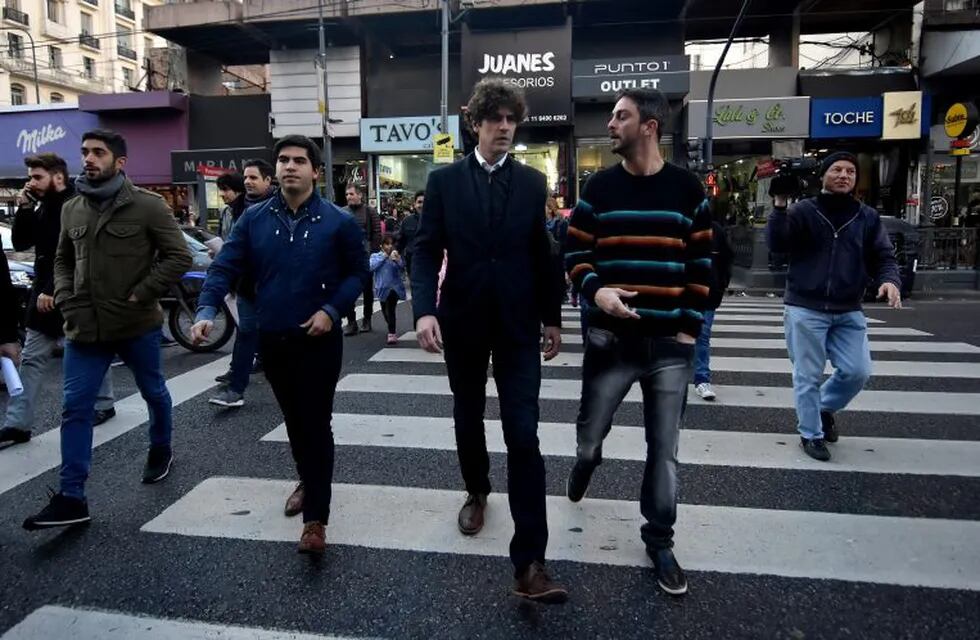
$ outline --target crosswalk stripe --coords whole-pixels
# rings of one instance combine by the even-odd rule
[[[345,637],[318,635],[231,625],[222,625],[194,621],[131,615],[115,612],[47,605],[34,611],[22,621],[0,636],[0,640],[55,640],[59,639],[84,640],[104,640],[109,637],[127,640],[345,640]]]
[[[980,378],[980,362],[922,362],[900,361],[879,361],[873,364],[874,375],[904,377],[967,378],[975,379]],[[711,356],[711,367],[713,371],[750,372],[792,374],[792,363],[786,358],[741,357]],[[404,348],[394,349],[386,348],[378,352],[369,359],[374,362],[396,362],[438,364],[444,362],[443,354],[430,353],[418,348]],[[584,353],[563,352],[553,359],[542,363],[545,367],[581,367],[583,363]],[[824,372],[830,373],[834,370],[829,361]]]
[[[946,392],[865,390],[848,407],[848,411],[864,411],[940,415],[980,415],[980,394]],[[444,376],[401,374],[367,374],[357,373],[347,375],[338,382],[337,391],[375,393],[383,389],[397,390],[401,393],[420,395],[451,395],[448,379]],[[723,385],[713,385],[720,399],[707,403],[691,392],[688,399],[691,404],[722,408],[731,406],[792,409],[794,405],[793,389],[788,387]],[[545,400],[580,400],[581,381],[542,378],[539,398]],[[625,398],[625,402],[643,402],[640,390],[635,384]],[[492,398],[498,395],[493,379],[487,383],[487,395]]]
[[[782,313],[763,313],[755,314],[721,313],[720,312],[715,314],[715,322],[752,322],[776,324],[782,325],[784,322],[784,317]],[[581,318],[579,314],[562,313],[563,323],[577,321]],[[885,321],[868,317],[870,318],[866,318],[868,324],[884,324]]]
[[[870,347],[873,352],[883,352],[961,354],[980,354],[980,347],[971,344],[958,342],[896,341],[875,341],[871,340]],[[760,350],[773,350],[786,351],[786,340],[781,338],[728,338],[712,336],[711,341],[712,349],[726,348]],[[580,333],[561,333],[562,344],[573,345],[583,345],[583,339]],[[399,336],[399,342],[417,344],[417,337],[415,331],[409,331]]]
[[[781,321],[774,326],[756,326],[732,324],[716,324],[712,326],[712,333],[748,333],[771,334],[784,334],[784,329]],[[917,336],[930,336],[931,334],[917,329],[900,327],[881,327],[874,326],[866,328],[869,335]],[[581,329],[581,322],[577,320],[562,321],[562,327],[568,329]],[[753,319],[752,322],[758,323],[759,319]]]
[[[860,437],[846,437],[834,450],[832,462],[817,462],[802,452],[795,434],[752,433],[685,429],[681,431],[679,454],[681,464],[689,464],[780,469],[800,469],[821,471],[980,477],[980,442]],[[453,418],[343,413],[333,415],[332,426],[337,445],[456,451]],[[646,460],[644,428],[614,426],[603,444],[603,458],[607,460]],[[543,455],[576,457],[575,424],[540,422],[537,433]],[[505,453],[506,449],[499,420],[486,420],[487,451]],[[263,437],[262,441],[289,442],[283,423]]]
[[[980,590],[980,522],[680,504],[675,529],[676,553],[685,569],[869,582],[913,586]],[[455,521],[464,495],[459,491],[334,483],[328,537],[330,544],[424,552],[506,557],[512,526],[505,493],[489,496],[487,522],[479,536],[460,536]],[[296,542],[300,524],[282,516],[282,500],[294,489],[294,481],[215,476],[204,481],[140,529],[145,532],[264,541]],[[562,496],[547,497],[549,528],[548,559],[621,566],[650,566],[639,537],[640,513],[636,501],[587,499],[575,505]]]
[[[30,442],[0,451],[0,494],[5,492],[61,464],[60,441],[60,429],[52,429],[42,434],[32,438]],[[140,394],[136,393],[115,402],[116,417],[95,429],[93,436],[93,449],[128,432],[149,420],[147,406]],[[231,356],[227,356],[167,380],[167,386],[172,398],[174,407],[202,393],[214,385],[215,376],[225,372],[230,364]]]

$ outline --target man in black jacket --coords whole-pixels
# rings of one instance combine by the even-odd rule
[[[827,461],[831,455],[824,442],[836,443],[838,438],[834,414],[845,407],[861,390],[871,376],[871,360],[866,321],[861,305],[868,275],[872,275],[878,285],[878,298],[887,298],[890,307],[901,308],[901,282],[893,247],[876,211],[853,197],[858,175],[858,160],[847,151],[829,154],[821,163],[822,190],[819,196],[802,200],[787,209],[789,195],[794,189],[783,190],[781,181],[774,180],[770,191],[774,198],[774,209],[769,217],[767,230],[769,247],[772,252],[790,254],[785,296],[785,331],[789,356],[793,364],[793,382],[801,445],[806,453],[816,460]],[[835,372],[826,382],[821,383],[828,357]]]
[[[69,180],[65,160],[52,153],[44,153],[25,158],[29,179],[22,196],[22,204],[15,215],[12,231],[12,240],[15,250],[22,251],[35,247],[35,277],[27,308],[27,335],[19,372],[25,391],[8,402],[3,429],[0,430],[0,446],[23,443],[30,441],[35,403],[44,373],[63,334],[63,318],[54,305],[54,260],[61,228],[60,223],[62,204],[75,195],[75,191]],[[100,425],[115,416],[111,368],[105,375],[98,393],[94,423]]]
[[[534,600],[558,603],[567,600],[567,591],[552,581],[543,567],[548,536],[545,497],[545,471],[537,437],[541,364],[538,348],[543,323],[545,360],[557,355],[560,345],[560,276],[553,260],[543,214],[548,193],[544,175],[512,159],[508,154],[517,126],[527,112],[521,90],[502,81],[486,79],[477,84],[467,107],[469,121],[480,142],[471,155],[430,175],[415,250],[412,278],[414,315],[420,345],[429,352],[439,353],[445,343],[445,358],[454,399],[454,421],[459,461],[468,495],[457,520],[461,533],[474,536],[482,529],[490,486],[484,423],[487,371],[491,353],[507,450],[509,502],[515,530],[510,549],[516,579],[515,594]],[[437,310],[437,281],[445,250],[448,269]]]
[[[420,226],[421,216],[424,204],[425,191],[419,191],[415,195],[412,213],[404,218],[400,226],[396,244],[396,248],[405,261],[406,267],[406,271],[411,275],[414,246],[414,241]]]
[[[353,216],[363,231],[365,249],[368,255],[375,253],[381,249],[381,220],[376,210],[363,202],[364,193],[361,186],[353,183],[347,185],[345,194],[347,205],[344,210]],[[372,331],[371,322],[374,300],[373,282],[369,279],[365,284],[362,294],[363,298],[363,317],[359,328],[356,323],[356,316],[353,307],[347,315],[347,322],[344,332],[345,336],[357,335],[358,331],[368,332]]]

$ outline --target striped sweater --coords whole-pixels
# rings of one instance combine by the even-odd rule
[[[619,164],[598,172],[589,179],[572,214],[565,245],[565,265],[573,284],[590,304],[589,325],[611,330],[619,334],[637,334],[647,336],[672,336],[681,331],[695,337],[700,334],[703,311],[707,308],[711,274],[712,231],[710,214],[701,184],[694,174],[670,164],[652,176],[634,176]],[[600,287],[615,287],[639,293],[635,297],[623,300],[641,316],[639,320],[614,318],[594,306],[594,296]]]

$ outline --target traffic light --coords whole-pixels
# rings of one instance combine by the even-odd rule
[[[687,168],[692,171],[697,172],[701,170],[703,162],[703,139],[700,138],[687,141]]]

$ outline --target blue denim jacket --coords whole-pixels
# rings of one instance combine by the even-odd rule
[[[393,260],[382,251],[370,255],[369,268],[373,274],[375,299],[383,302],[393,290],[401,301],[406,297],[404,278],[405,269],[403,259]]]

